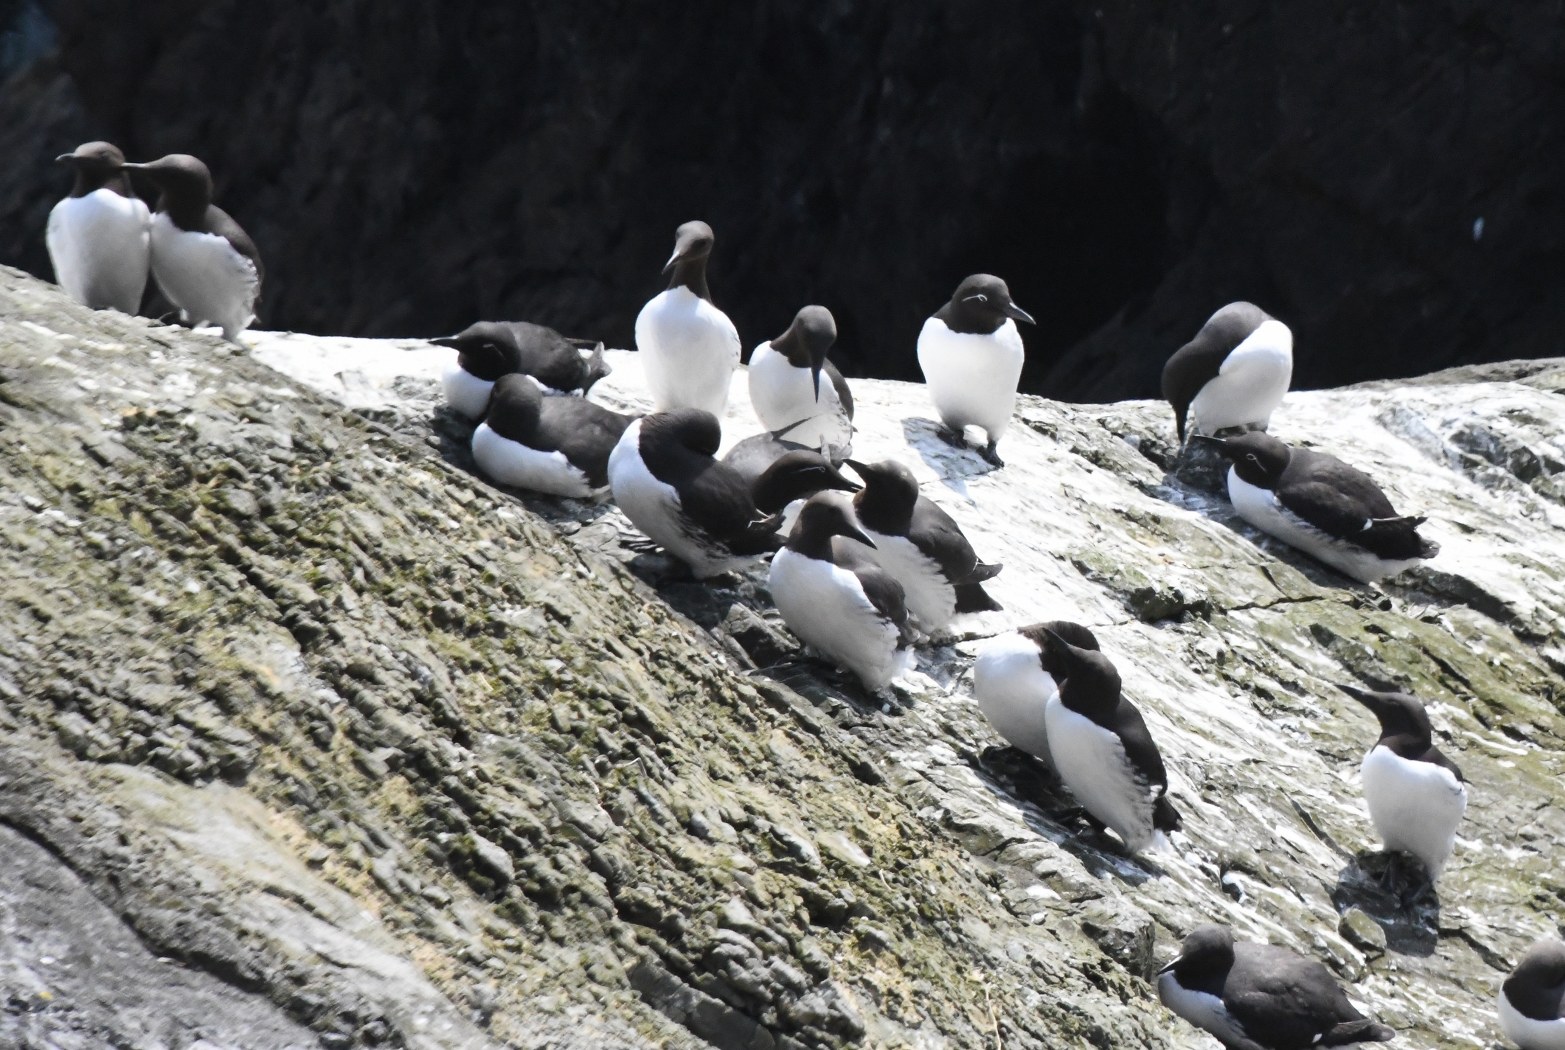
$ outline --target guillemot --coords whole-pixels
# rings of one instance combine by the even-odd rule
[[[597,498],[607,493],[609,456],[633,418],[578,397],[544,397],[536,383],[526,375],[512,372],[496,380],[484,421],[473,431],[471,449],[480,472],[500,483],[553,495],[578,498]]]
[[[673,272],[667,289],[650,300],[638,314],[635,325],[635,339],[656,411],[664,412],[682,408],[700,408],[721,419],[727,405],[732,376],[740,361],[741,347],[738,333],[729,317],[712,303],[707,283],[706,264],[714,242],[713,230],[705,222],[693,221],[682,224],[676,232],[675,251],[662,272]]]
[[[1271,416],[1285,396],[1291,381],[1293,361],[1291,329],[1250,302],[1236,302],[1220,308],[1203,326],[1197,336],[1170,357],[1162,373],[1162,394],[1174,409],[1178,439],[1184,442],[1189,416],[1194,418],[1194,430],[1209,435],[1234,427],[1267,428]]]
[[[754,349],[748,367],[748,383],[752,405],[763,426],[770,432],[786,430],[793,441],[821,450],[836,460],[851,454],[854,404],[845,379],[826,357],[838,334],[834,318],[824,306],[809,306],[799,310],[786,332]]]
[[[75,300],[95,309],[111,308],[133,315],[140,305],[149,271],[151,214],[146,204],[136,196],[124,171],[124,155],[109,142],[95,141],[82,144],[71,153],[56,157],[56,162],[72,165],[75,177],[70,194],[55,205],[49,215],[45,240],[59,285]]]

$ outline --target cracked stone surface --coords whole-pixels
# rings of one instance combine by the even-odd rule
[[[439,407],[436,379],[450,352],[424,344],[247,333],[252,348],[71,305],[45,284],[0,270],[0,517],[7,540],[0,609],[0,834],[18,833],[184,981],[203,981],[230,1028],[166,1032],[166,1044],[365,1046],[1212,1047],[1212,1041],[1162,1010],[1147,979],[1191,927],[1214,919],[1321,959],[1410,1047],[1498,1047],[1493,991],[1511,961],[1565,912],[1560,795],[1565,684],[1560,526],[1565,482],[1565,362],[1525,362],[1289,397],[1272,432],[1338,454],[1378,478],[1403,512],[1427,514],[1440,557],[1377,588],[1353,584],[1253,531],[1231,513],[1208,463],[1176,463],[1166,405],[1073,406],[1025,397],[998,471],[938,440],[921,387],[858,381],[857,458],[901,457],[1002,574],[986,586],[1006,610],[963,621],[882,704],[802,653],[766,600],[764,570],[705,587],[679,581],[612,506],[541,500],[493,487],[471,472],[466,425]],[[1062,789],[994,736],[969,698],[967,673],[978,638],[1051,617],[1092,625],[1160,744],[1186,825],[1170,852],[1131,860],[1085,826]],[[1396,684],[1428,699],[1440,745],[1467,773],[1472,801],[1437,897],[1403,909],[1378,885],[1383,864],[1356,781],[1375,724],[1336,683]],[[0,964],[40,986],[0,1004],[0,1042],[87,1030],[141,1037],[115,1002],[145,993],[146,974],[110,976],[95,989],[58,981],[24,943]],[[594,399],[643,408],[635,354],[617,353]],[[730,442],[754,431],[740,375],[726,428]],[[25,914],[7,886],[0,913]]]

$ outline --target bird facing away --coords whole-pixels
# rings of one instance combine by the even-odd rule
[[[1053,769],[1053,759],[1049,752],[1046,719],[1047,704],[1056,694],[1065,673],[1060,660],[1047,643],[1046,632],[1051,632],[1083,650],[1099,651],[1099,642],[1087,627],[1068,621],[1051,621],[1030,625],[986,641],[977,653],[973,666],[973,697],[994,730],[1010,744]]]
[[[1236,302],[1219,309],[1203,326],[1196,337],[1171,356],[1162,373],[1162,394],[1174,410],[1179,441],[1185,441],[1188,418],[1194,416],[1194,430],[1209,435],[1234,427],[1266,429],[1271,416],[1283,400],[1290,384],[1293,364],[1291,329],[1249,302]]]
[[[1454,847],[1456,831],[1467,805],[1467,793],[1460,769],[1433,744],[1432,728],[1423,701],[1405,693],[1372,691],[1345,685],[1341,689],[1376,716],[1381,728],[1381,736],[1366,754],[1361,767],[1363,790],[1372,821],[1387,850],[1411,853],[1424,865],[1431,883],[1438,878]]]
[[[1522,1050],[1565,1050],[1565,943],[1557,937],[1546,937],[1532,944],[1516,968],[1502,984],[1498,999],[1498,1016],[1503,1033]]]
[[[607,495],[609,457],[632,418],[579,397],[545,397],[531,377],[513,372],[496,380],[485,420],[474,431],[471,445],[475,463],[483,474],[500,483],[552,495],[588,499]]]
[[[1105,654],[1077,646],[1047,628],[1042,633],[1059,682],[1057,693],[1047,701],[1045,716],[1050,756],[1061,779],[1091,817],[1116,832],[1132,855],[1151,845],[1160,833],[1180,828],[1181,820],[1166,794],[1168,784],[1164,761],[1137,708],[1122,694],[1120,674]]]
[[[749,485],[739,473],[713,458],[721,443],[721,429],[715,415],[691,408],[650,414],[627,427],[610,456],[608,472],[614,499],[631,523],[687,566],[695,577],[704,578],[745,567],[760,556],[776,550],[783,541],[776,531],[781,516],[761,514],[755,507]]]
[[[965,428],[970,425],[984,429],[987,443],[981,455],[996,467],[1004,466],[995,449],[1011,419],[1024,358],[1023,343],[1015,322],[1034,323],[1032,317],[1013,302],[1005,281],[988,274],[974,274],[963,280],[947,303],[926,320],[918,338],[917,355],[925,381],[945,429],[944,438],[959,448],[966,447]]]
[[[149,271],[151,216],[146,204],[136,196],[124,171],[124,156],[118,148],[104,141],[84,142],[71,153],[58,156],[55,162],[72,166],[75,181],[69,195],[51,209],[46,232],[46,244],[58,283],[74,299],[94,309],[114,309],[133,315],[139,307]]]
[[[226,340],[238,343],[239,334],[253,321],[265,272],[253,240],[228,214],[213,204],[213,182],[206,164],[193,156],[173,153],[150,163],[124,164],[124,169],[143,172],[162,192],[151,222],[151,269],[160,289],[191,326],[210,323],[220,327]]]
[[[903,585],[909,612],[926,633],[942,630],[959,614],[998,610],[1002,607],[983,590],[982,583],[998,574],[1002,565],[982,563],[954,519],[930,499],[920,493],[918,483],[906,466],[891,459],[870,465],[849,459],[847,463],[864,479],[864,488],[852,500],[859,523],[875,542],[874,559]]]
[[[446,367],[441,380],[448,404],[470,420],[483,417],[493,383],[502,375],[515,372],[531,376],[547,394],[587,393],[592,385],[612,371],[604,359],[602,343],[585,359],[577,345],[549,327],[525,322],[477,322],[453,336],[430,339],[432,344],[458,350],[457,360]]]
[[[790,440],[821,451],[838,462],[851,453],[853,402],[844,377],[826,358],[838,334],[833,316],[825,307],[811,305],[799,310],[786,332],[754,349],[748,368],[748,382],[752,405],[763,426],[770,432],[787,431]]]
[[[712,303],[706,276],[707,260],[714,244],[714,232],[705,222],[695,221],[682,224],[676,232],[675,251],[662,272],[672,274],[668,288],[647,302],[635,322],[635,339],[656,411],[663,412],[685,407],[702,409],[721,419],[727,405],[732,377],[740,361],[741,347],[737,331],[728,316]]]
[[[912,668],[913,654],[901,584],[865,555],[874,543],[858,526],[846,498],[834,492],[820,492],[805,503],[783,549],[772,558],[768,589],[789,630],[832,662],[854,673],[870,693],[882,692],[894,678]]]
[[[1265,433],[1253,432],[1226,438],[1202,437],[1217,447],[1232,463],[1227,479],[1228,494],[1235,511],[1248,523],[1364,584],[1404,570],[1438,554],[1439,545],[1420,536],[1416,530],[1427,518],[1398,515],[1383,491],[1365,474],[1331,455],[1289,446]]]
[[[1159,972],[1158,997],[1172,1012],[1215,1036],[1227,1050],[1296,1050],[1388,1041],[1396,1036],[1394,1030],[1364,1017],[1348,1000],[1342,988],[1322,964],[1280,946],[1235,941],[1230,928],[1214,924],[1198,927],[1185,938],[1180,955]]]

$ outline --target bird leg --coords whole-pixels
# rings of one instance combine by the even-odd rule
[[[980,453],[981,457],[996,468],[1000,468],[1005,466],[1004,462],[998,455],[996,449],[997,442],[992,438]]]
[[[941,426],[936,432],[939,438],[957,449],[967,449],[967,444],[964,429],[959,427]]]

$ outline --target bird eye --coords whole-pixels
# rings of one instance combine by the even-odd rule
[[[981,303],[988,303],[988,297],[982,293],[977,293],[967,297],[963,301],[977,301]]]
[[[1246,459],[1250,461],[1259,465],[1259,461],[1258,456],[1253,453],[1246,453]]]

